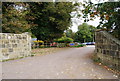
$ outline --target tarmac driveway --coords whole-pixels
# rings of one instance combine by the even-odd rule
[[[3,63],[2,65],[3,79],[115,79],[117,78],[114,74],[98,65],[94,64],[90,57],[93,53],[95,48],[94,46],[86,46],[88,47],[76,48],[70,48],[63,51],[58,51],[58,52],[46,55],[40,56],[29,57],[21,59],[4,62]]]

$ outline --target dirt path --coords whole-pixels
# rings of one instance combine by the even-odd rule
[[[72,48],[62,51],[57,52],[55,53],[42,56],[27,57],[27,58],[16,60],[4,62],[3,63],[2,72],[3,70],[3,79],[116,79],[115,75],[114,74],[99,66],[94,64],[92,60],[91,60],[89,56],[93,53],[94,49],[93,45],[92,47],[88,46],[90,47],[76,48]]]

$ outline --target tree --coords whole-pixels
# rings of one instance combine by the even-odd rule
[[[30,32],[35,35],[38,39],[39,40],[43,40],[52,41],[53,39],[62,37],[64,30],[66,30],[70,27],[71,23],[71,12],[75,11],[77,5],[70,2],[56,2],[58,3],[50,2],[18,2],[12,2],[10,3],[7,2],[3,3],[3,32],[18,33],[22,33],[27,31]]]
[[[91,25],[86,24],[88,23],[83,23],[83,24],[78,26],[78,30],[75,34],[75,41],[80,42],[87,42],[94,41],[94,33],[95,27]]]
[[[2,32],[9,33],[22,33],[26,31],[31,27],[30,23],[29,23],[25,20],[27,20],[27,14],[30,12],[26,10],[27,5],[23,3],[15,3],[3,2],[2,5],[2,15],[3,13],[2,20]]]
[[[61,43],[68,43],[73,42],[73,39],[65,36],[62,37],[56,40],[56,42]]]
[[[74,39],[74,37],[75,33],[70,29],[67,29],[65,33],[66,37],[70,37],[70,38]]]
[[[52,41],[54,39],[62,37],[62,36],[64,32],[64,30],[68,29],[70,27],[71,23],[71,19],[72,15],[71,17],[70,13],[75,10],[75,5],[71,4],[73,3],[67,2],[59,2],[55,3],[51,2],[47,3],[49,2],[36,2],[32,3],[27,3],[30,5],[31,13],[28,15],[31,15],[36,19],[31,22],[33,22],[38,25],[36,26],[35,27],[31,29],[32,33],[40,40],[40,39],[43,40]]]
[[[116,38],[120,39],[120,31],[119,33],[120,29],[120,22],[119,24],[120,18],[120,13],[119,15],[120,11],[120,1],[116,2],[106,2],[102,3],[94,4],[91,2],[90,2],[86,5],[84,4],[85,9],[83,11],[84,16],[85,20],[85,21],[89,21],[91,19],[92,20],[97,17],[100,17],[101,22],[100,23],[98,26],[99,29],[107,29],[105,30],[112,33],[110,34],[113,34]],[[90,18],[89,17],[90,14]]]

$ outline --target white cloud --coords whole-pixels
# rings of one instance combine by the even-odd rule
[[[95,18],[97,19],[93,19],[95,20],[93,21],[86,22],[90,25],[92,25],[96,27],[98,26],[100,21],[99,18]]]
[[[74,17],[73,19],[72,17],[72,25],[71,29],[75,32],[78,30],[78,26],[83,23],[84,23],[84,19],[82,17],[79,19]],[[98,26],[100,21],[99,18],[95,18],[97,19],[94,19],[94,21],[90,20],[91,21],[87,22],[89,25],[92,25],[96,27]],[[101,2],[109,1],[107,0],[91,0],[94,4],[98,3],[98,2],[102,3]],[[89,0],[78,0],[78,2],[89,1]],[[72,15],[76,14],[74,13],[76,12],[72,13]],[[81,7],[79,7],[80,8],[81,10]],[[84,8],[82,8],[82,9],[83,9]],[[81,14],[81,13],[80,12],[80,14]]]
[[[73,23],[73,24],[71,28],[73,31],[73,32],[77,32],[78,28],[79,25],[83,23],[84,23],[83,19],[79,19],[76,18],[72,19]],[[99,18],[95,18],[97,19],[94,19],[94,21],[89,20],[91,21],[85,23],[88,23],[86,24],[92,25],[96,27],[98,26],[100,21]]]

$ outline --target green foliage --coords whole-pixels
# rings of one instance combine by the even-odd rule
[[[32,38],[36,38],[36,37],[33,33],[31,36]]]
[[[2,15],[3,13],[2,18],[2,32],[9,33],[21,33],[26,32],[31,26],[29,22],[28,24],[27,18],[27,14],[30,12],[26,10],[26,5],[22,3],[15,3],[3,2],[2,5]],[[17,7],[21,7],[22,6],[25,8],[20,9]]]
[[[119,15],[120,11],[120,1],[116,2],[107,2],[95,4],[94,4],[90,2],[86,4],[88,5],[84,6],[85,8],[83,11],[84,16],[85,20],[86,21],[92,19],[92,20],[97,17],[100,17],[101,22],[100,23],[98,26],[98,28],[102,29],[106,29],[106,31],[108,31],[112,33],[116,38],[120,39],[120,22],[119,24],[120,18],[120,13]],[[90,14],[90,18],[88,17]]]
[[[60,38],[55,42],[62,43],[68,43],[73,42],[73,39],[68,37],[64,37],[66,36]]]
[[[75,7],[71,2],[59,2],[55,3],[51,2],[47,3],[49,2],[36,2],[32,3],[27,3],[30,5],[31,13],[28,15],[32,15],[35,19],[31,22],[33,22],[38,25],[36,26],[35,27],[31,29],[33,34],[35,34],[35,36],[39,39],[50,41],[54,40],[53,39],[62,37],[62,36],[64,32],[64,30],[68,29],[70,27],[71,23],[71,17],[73,17],[69,14],[73,11],[74,11]]]
[[[72,47],[84,47],[86,45],[82,44],[79,44],[81,45],[73,46],[69,46]]]
[[[94,41],[94,33],[95,27],[91,26],[93,25],[89,25],[86,23],[81,24],[83,25],[78,26],[78,30],[75,34],[75,41],[82,42],[87,42]]]
[[[98,54],[94,54],[92,57],[93,61],[97,63],[101,63],[103,61],[96,55]]]
[[[76,47],[82,47],[86,45],[83,44],[81,44]]]
[[[58,43],[57,47],[66,47],[68,45],[65,43]]]
[[[36,36],[38,40],[44,40],[52,42],[53,39],[62,37],[63,34],[65,30],[66,30],[70,27],[71,23],[71,17],[72,19],[71,12],[75,11],[78,5],[79,4],[74,4],[70,2],[56,2],[58,3],[50,2],[3,2],[2,13],[3,11],[3,26],[2,28],[3,32],[16,33],[30,32]]]
[[[65,33],[66,37],[70,37],[70,38],[74,39],[75,34],[71,29],[67,29]]]

